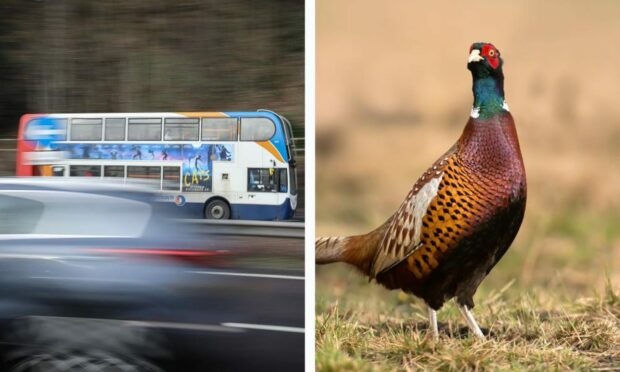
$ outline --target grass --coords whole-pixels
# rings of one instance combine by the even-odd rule
[[[427,337],[426,309],[421,302],[403,293],[385,293],[385,302],[373,296],[364,302],[346,300],[342,302],[331,296],[320,296],[317,300],[316,328],[317,332],[316,355],[317,369],[321,371],[381,371],[426,369],[449,370],[549,370],[583,369],[620,370],[620,294],[609,285],[603,293],[573,302],[559,296],[550,297],[548,293],[533,291],[517,295],[509,286],[481,297],[474,313],[484,332],[489,335],[485,342],[471,337],[453,302],[438,312],[440,339],[437,343]],[[363,291],[359,283],[353,290]]]

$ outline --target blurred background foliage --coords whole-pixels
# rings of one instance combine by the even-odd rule
[[[221,111],[271,109],[288,117],[294,125],[297,136],[303,137],[304,103],[304,1],[272,0],[251,1],[237,0],[218,1],[180,0],[93,1],[73,0],[1,0],[0,6],[0,137],[15,135],[19,116],[29,112],[129,112],[152,111]]]

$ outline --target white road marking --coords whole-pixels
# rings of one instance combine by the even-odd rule
[[[265,274],[246,273],[232,272],[227,272],[205,271],[190,271],[195,274],[212,275],[232,276],[247,277],[252,277],[273,279],[296,280],[304,280],[306,279],[302,276],[279,275]]]
[[[167,329],[187,330],[236,333],[250,329],[294,333],[305,333],[304,328],[270,325],[239,323],[221,323],[221,325],[188,323],[166,322],[131,320],[122,320],[98,318],[69,317],[59,316],[29,316],[26,318],[41,319],[61,319],[83,321],[89,321],[104,322],[110,324],[116,323],[124,326]]]
[[[222,323],[222,326],[235,328],[250,329],[262,330],[273,331],[285,332],[300,333],[304,333],[306,329],[302,328],[282,326],[270,325],[252,324],[240,323]]]
[[[46,320],[44,319],[56,320],[61,319],[77,321],[85,321],[104,322],[108,324],[117,324],[123,326],[136,327],[151,328],[172,329],[185,330],[208,331],[234,333],[244,332],[241,330],[228,327],[221,325],[200,324],[188,323],[166,322],[132,320],[122,320],[99,318],[69,317],[60,316],[27,316],[27,318],[39,319]]]
[[[217,325],[199,324],[169,322],[140,321],[123,321],[124,325],[131,326],[149,328],[161,328],[165,329],[188,330],[204,331],[227,332],[231,333],[242,332],[237,329],[232,329],[229,327]]]

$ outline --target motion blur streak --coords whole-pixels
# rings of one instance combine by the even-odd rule
[[[179,256],[209,256],[216,255],[225,254],[229,251],[191,251],[175,250],[153,249],[135,248],[137,249],[114,249],[98,248],[94,248],[89,250],[94,253],[114,253],[123,254],[146,255],[164,255]]]
[[[28,370],[34,364],[39,371],[116,370],[160,371],[165,370],[201,371],[209,369],[299,370],[303,367],[304,315],[303,239],[217,235],[205,232],[202,225],[171,218],[174,204],[157,202],[157,196],[146,189],[101,183],[39,179],[0,179],[0,238],[3,242],[0,262],[0,370]],[[140,221],[131,223],[126,216],[129,209],[140,214]]]
[[[263,330],[272,331],[290,332],[299,333],[304,333],[304,328],[286,327],[270,325],[251,324],[237,323],[223,323],[222,325],[229,327]]]
[[[212,275],[216,275],[248,277],[269,278],[275,279],[296,280],[305,280],[304,276],[293,276],[279,275],[259,274],[243,273],[221,272],[197,271],[193,271],[193,273],[199,274]]]

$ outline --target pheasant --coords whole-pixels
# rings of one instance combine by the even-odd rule
[[[526,176],[513,118],[504,99],[503,61],[498,49],[493,44],[478,42],[471,45],[467,67],[472,73],[474,102],[469,119],[459,140],[417,180],[396,212],[381,226],[367,234],[355,236],[319,238],[315,242],[317,264],[343,262],[353,265],[370,278],[389,289],[399,289],[423,299],[427,305],[431,332],[434,339],[438,339],[436,311],[447,301],[453,298],[473,334],[485,339],[470,310],[474,307],[473,297],[479,285],[505,253],[515,238],[524,217],[526,202]]]

